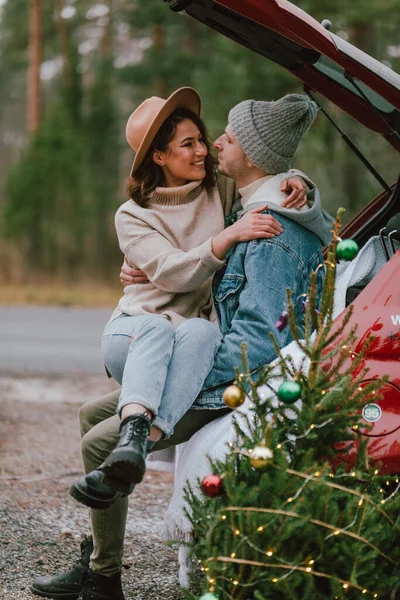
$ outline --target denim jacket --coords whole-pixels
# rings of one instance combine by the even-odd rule
[[[222,399],[223,390],[236,378],[235,367],[241,368],[241,343],[246,342],[250,372],[254,372],[277,357],[269,333],[274,333],[281,348],[293,340],[288,326],[280,333],[276,328],[276,322],[286,306],[286,298],[287,288],[291,288],[297,321],[301,328],[304,317],[304,296],[308,291],[311,272],[318,269],[317,293],[320,298],[323,283],[324,269],[317,267],[323,263],[322,242],[316,233],[306,229],[293,220],[274,211],[273,215],[282,225],[283,231],[280,235],[270,239],[259,239],[238,244],[228,253],[226,266],[215,274],[213,282],[213,296],[223,340],[216,354],[214,365],[206,380],[202,391],[192,407],[196,409],[213,409],[225,406]],[[265,214],[272,214],[271,210],[266,210]]]

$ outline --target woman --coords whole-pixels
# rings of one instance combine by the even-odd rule
[[[146,284],[128,286],[104,332],[102,345],[105,364],[109,373],[122,385],[117,411],[121,419],[119,442],[103,463],[102,470],[115,487],[126,490],[126,484],[140,483],[145,471],[145,459],[151,445],[162,437],[170,437],[175,425],[194,402],[213,363],[214,355],[220,341],[220,334],[212,321],[211,276],[223,266],[226,253],[238,242],[277,235],[282,231],[281,225],[270,215],[260,214],[266,207],[252,211],[224,230],[224,212],[229,212],[234,196],[234,187],[226,181],[217,186],[204,124],[199,117],[201,101],[197,92],[191,88],[181,88],[166,100],[153,97],[145,100],[131,116],[127,125],[127,139],[133,149],[137,151],[128,183],[129,200],[117,212],[115,222],[120,246],[129,264],[143,271],[148,279]],[[71,492],[76,499],[88,503],[74,486]]]

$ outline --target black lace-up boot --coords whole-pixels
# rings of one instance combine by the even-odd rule
[[[103,470],[99,468],[82,477],[71,486],[69,490],[70,495],[76,500],[84,505],[94,509],[101,510],[107,509],[119,499],[128,496],[133,490],[135,486],[125,481],[105,481]]]
[[[89,569],[86,575],[82,590],[77,600],[125,600],[121,584],[121,573],[118,573],[113,576],[109,577],[94,573]]]
[[[89,564],[90,556],[93,551],[93,543],[91,537],[86,537],[81,543],[81,557],[69,571],[51,576],[41,576],[35,579],[31,587],[32,593],[42,597],[63,600],[77,600],[82,589],[84,580],[89,570]]]
[[[148,449],[148,438],[152,421],[145,412],[144,414],[136,414],[129,416],[122,421],[120,427],[120,437],[117,445],[104,462],[101,467],[106,477],[112,480],[116,479],[136,484],[142,481],[146,469],[145,460]]]

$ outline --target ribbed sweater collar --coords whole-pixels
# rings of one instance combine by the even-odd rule
[[[176,187],[157,187],[151,195],[148,202],[155,204],[168,205],[178,205],[190,203],[196,199],[200,194],[202,190],[202,181],[193,181],[184,185]]]
[[[251,200],[251,198],[260,187],[267,181],[273,177],[272,175],[267,175],[254,181],[248,185],[242,188],[239,188],[239,191],[241,198],[243,209],[246,209]]]

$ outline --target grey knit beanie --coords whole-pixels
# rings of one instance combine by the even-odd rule
[[[308,96],[300,94],[289,94],[278,100],[269,102],[265,101],[246,100],[233,107],[229,113],[228,122],[236,139],[249,160],[260,169],[272,175],[289,170],[292,159],[303,136],[311,126],[317,115],[318,107]]]

